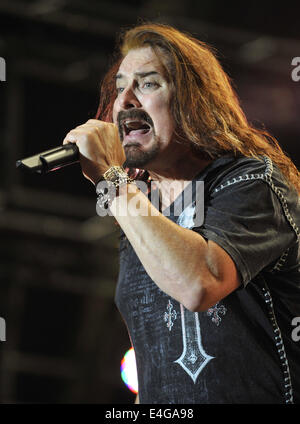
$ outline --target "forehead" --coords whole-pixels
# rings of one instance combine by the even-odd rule
[[[125,76],[130,75],[134,73],[143,71],[144,72],[150,70],[154,70],[161,73],[163,72],[162,64],[154,51],[150,46],[146,47],[130,50],[121,63],[117,74],[121,74]]]

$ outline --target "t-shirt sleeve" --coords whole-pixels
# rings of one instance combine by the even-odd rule
[[[213,241],[223,248],[231,257],[235,263],[241,278],[241,282],[245,286],[261,271],[277,260],[296,239],[295,233],[284,212],[282,203],[270,184],[263,177],[262,173],[250,174],[242,169],[236,169],[230,176],[226,176],[205,198],[204,207],[204,220],[203,225],[192,229],[202,235],[205,239]]]

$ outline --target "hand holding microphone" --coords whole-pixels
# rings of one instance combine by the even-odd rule
[[[68,133],[63,141],[63,145],[24,159],[16,161],[16,166],[34,172],[43,174],[74,163],[80,162],[84,176],[95,184],[96,184],[105,172],[112,166],[122,166],[125,161],[125,153],[120,141],[118,130],[116,124],[100,121],[95,119],[91,119],[72,130]]]
[[[84,176],[92,182],[96,184],[107,170],[112,166],[122,166],[126,159],[124,150],[120,141],[118,129],[116,125],[112,123],[108,123],[93,119],[90,119],[84,124],[77,127],[69,132],[66,136],[63,142],[63,145],[67,145],[70,143],[75,143],[79,150],[81,167]]]

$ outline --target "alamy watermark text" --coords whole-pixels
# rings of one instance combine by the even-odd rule
[[[0,57],[0,81],[6,81],[6,63],[4,58],[2,57]]]
[[[164,216],[171,216],[178,217],[177,223],[185,228],[199,227],[203,225],[204,219],[204,181],[182,181],[182,196],[174,201],[178,190],[178,186],[176,182],[163,182],[151,181],[150,187],[143,181],[134,182],[140,191],[148,195],[154,208],[150,209],[145,204],[141,204],[135,197],[128,198],[122,196],[124,201],[128,204],[126,208],[122,202],[122,210],[119,211],[120,216],[129,214],[132,216],[147,216],[149,213],[159,215],[160,193],[164,193],[164,202],[169,205],[162,212]],[[99,197],[96,206],[96,211],[99,216],[112,215],[110,208],[104,209],[102,206],[102,198],[105,194],[112,199],[116,196],[116,188],[110,185],[105,181],[100,181],[97,185],[97,194],[101,196]]]
[[[300,317],[294,317],[291,323],[293,327],[295,327],[292,331],[291,336],[293,341],[297,342],[300,341]]]
[[[5,319],[0,317],[0,341],[6,341],[6,324]]]
[[[294,68],[291,73],[292,80],[295,82],[296,82],[300,81],[300,57],[294,57],[292,60],[291,64]]]

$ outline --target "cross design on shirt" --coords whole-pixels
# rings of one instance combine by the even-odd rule
[[[206,353],[202,345],[201,330],[198,312],[193,312],[186,310],[182,304],[180,304],[181,313],[182,333],[183,351],[180,357],[174,362],[180,365],[192,379],[195,384],[198,376],[210,360],[214,358]],[[177,224],[185,228],[193,228],[195,224],[194,220],[196,209],[196,202],[194,202],[189,207],[185,208],[177,220]],[[198,196],[197,210],[202,203]],[[197,202],[197,191],[196,193],[196,200]]]
[[[197,360],[197,354],[196,356],[195,352],[192,352],[189,358],[188,357],[188,361],[192,363],[193,365]]]
[[[226,314],[227,310],[224,305],[219,305],[219,303],[216,303],[215,305],[207,310],[207,314],[208,316],[212,316],[212,322],[219,326],[220,323],[222,319],[219,315],[219,314],[224,315]]]
[[[170,332],[172,328],[175,320],[176,320],[177,316],[177,314],[175,310],[173,310],[173,305],[169,299],[169,301],[167,307],[167,311],[169,312],[165,312],[164,316],[164,320],[167,324],[167,328],[168,328]]]
[[[196,383],[197,378],[202,370],[213,357],[206,353],[202,345],[199,317],[197,312],[192,312],[185,309],[182,304],[180,304],[181,312],[182,329],[183,347],[183,351],[180,357],[175,362],[182,366],[182,367],[192,379]]]

